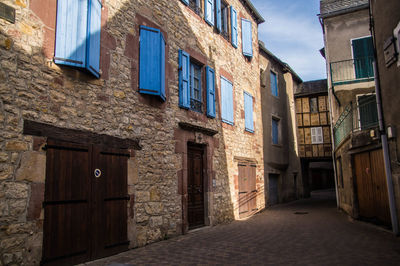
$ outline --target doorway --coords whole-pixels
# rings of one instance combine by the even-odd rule
[[[269,178],[268,197],[268,201],[270,206],[279,203],[278,186],[279,174],[269,174]]]

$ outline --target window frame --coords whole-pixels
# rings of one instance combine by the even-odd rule
[[[234,87],[232,82],[227,78],[221,75],[220,75],[221,93],[221,121],[225,123],[233,126],[234,124]],[[232,110],[232,121],[228,120],[230,118],[224,118],[223,116],[225,112],[224,111],[223,99],[227,97],[224,97],[223,92],[222,84],[222,80],[223,80],[231,85],[232,89],[231,91],[232,97],[232,102],[228,103],[231,104],[231,108],[228,109],[231,110]],[[228,111],[227,109],[226,111]]]
[[[310,97],[309,100],[310,109],[310,113],[317,113],[319,112],[318,101],[318,97]],[[315,99],[315,110],[313,110],[312,105],[312,100]]]
[[[272,70],[270,70],[270,83],[271,91],[271,95],[277,98],[279,98],[279,89],[278,80],[278,76],[277,72],[276,72]],[[275,81],[276,87],[276,96],[273,91],[272,82],[271,75],[274,75],[275,79],[276,83]]]
[[[322,126],[318,127],[311,127],[310,131],[311,133],[311,144],[322,144],[324,143],[323,130]],[[313,136],[315,136],[316,141],[313,141]],[[319,137],[321,137],[321,141],[320,142]],[[313,133],[313,129],[315,133],[314,135]],[[321,134],[317,133],[320,132]]]
[[[230,25],[230,17],[229,4],[224,1],[221,0],[221,29],[220,34],[228,41],[230,41],[230,33],[229,29]],[[223,15],[225,14],[226,16]],[[224,22],[225,20],[225,24]],[[225,28],[226,26],[226,30]]]
[[[195,111],[201,113],[203,113],[203,99],[202,95],[203,91],[202,87],[203,85],[202,79],[203,73],[203,68],[204,66],[199,64],[190,58],[189,84],[190,96],[190,110]],[[196,77],[197,76],[193,74],[197,69],[198,73],[198,77],[197,77],[199,85],[197,89],[194,88],[194,81]],[[198,90],[198,94],[199,98],[196,98],[194,95],[197,90]],[[195,101],[200,107],[196,106]]]
[[[273,116],[272,115],[271,124],[271,139],[272,145],[280,145],[280,141],[279,143],[280,137],[280,118]],[[275,140],[274,135],[274,121],[276,124],[276,142],[273,140]]]

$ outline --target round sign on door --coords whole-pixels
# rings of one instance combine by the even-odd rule
[[[95,177],[98,178],[102,175],[100,174],[102,174],[100,169],[95,169],[94,172]]]

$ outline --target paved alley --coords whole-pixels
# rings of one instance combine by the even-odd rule
[[[223,265],[230,264],[253,265],[400,265],[400,239],[395,237],[391,233],[372,225],[357,221],[353,221],[336,209],[334,192],[320,192],[313,194],[312,198],[270,208],[263,212],[245,221],[236,221],[228,225],[221,225],[196,231],[188,234],[133,250],[111,257],[88,263],[86,265],[149,265],[216,264]]]

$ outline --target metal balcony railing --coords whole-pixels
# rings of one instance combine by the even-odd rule
[[[356,107],[351,102],[348,106],[347,105],[334,126],[333,130],[335,146],[336,147],[352,132],[362,130],[366,130],[371,129],[378,126],[378,119],[377,112],[376,97],[374,94],[358,96]]]
[[[354,59],[340,61],[336,62],[331,62],[330,67],[332,84],[335,85],[347,84],[351,83],[362,82],[370,81],[374,79],[373,63],[374,59],[373,57],[366,57],[362,58]]]

